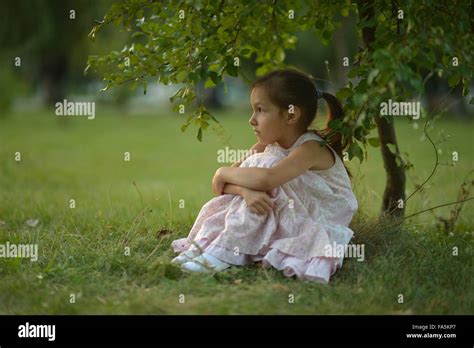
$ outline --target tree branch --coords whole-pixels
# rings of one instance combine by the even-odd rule
[[[450,205],[465,202],[474,199],[474,197],[472,197],[462,200],[453,202],[440,205],[423,210],[405,217],[404,219],[407,219],[419,214],[436,209],[437,208]]]

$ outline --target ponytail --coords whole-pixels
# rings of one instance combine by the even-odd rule
[[[328,106],[329,112],[326,123],[326,128],[319,130],[315,131],[315,133],[322,137],[335,151],[343,161],[343,150],[346,148],[347,144],[346,142],[342,143],[342,134],[334,130],[329,127],[329,123],[334,120],[343,119],[344,115],[343,108],[341,103],[334,95],[324,92],[320,93],[321,98],[325,100]],[[353,178],[348,168],[344,165],[345,168],[350,178]]]

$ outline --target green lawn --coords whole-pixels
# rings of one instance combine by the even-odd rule
[[[196,140],[194,127],[182,134],[179,127],[185,118],[175,116],[125,115],[122,111],[98,113],[94,121],[83,118],[60,119],[51,112],[13,114],[0,116],[0,221],[0,243],[39,243],[39,260],[0,258],[0,314],[120,313],[193,314],[330,314],[353,313],[363,314],[400,313],[405,314],[474,313],[473,260],[474,219],[471,202],[466,203],[453,235],[446,236],[436,230],[432,213],[425,213],[408,220],[402,231],[395,231],[389,226],[375,225],[385,181],[379,150],[371,148],[368,161],[360,166],[355,159],[349,165],[354,175],[354,188],[361,208],[351,226],[356,233],[356,242],[365,244],[366,261],[347,260],[328,286],[286,278],[275,270],[265,270],[256,265],[232,269],[216,275],[195,275],[183,273],[169,261],[173,255],[170,244],[173,239],[186,236],[202,205],[212,197],[211,178],[216,169],[224,164],[217,163],[217,150],[228,145],[239,149],[248,148],[255,142],[246,113],[217,114],[225,128],[228,141],[211,132],[205,132],[202,144]],[[440,130],[450,135],[449,142],[441,144],[440,162],[449,162],[453,150],[460,154],[455,166],[441,166],[423,196],[416,195],[408,202],[407,215],[432,206],[455,201],[460,184],[474,163],[473,124],[439,121],[432,133],[434,140]],[[404,120],[397,120],[397,130],[402,151],[408,151],[415,167],[417,182],[423,181],[431,171],[434,160],[433,150],[426,139],[422,142],[422,125],[417,129]],[[30,227],[24,222],[29,219],[40,219],[37,227]],[[436,210],[436,214],[447,216],[452,206]],[[124,152],[131,152],[131,162],[124,161]],[[76,201],[76,209],[69,209],[70,198]],[[15,162],[15,152],[21,152],[21,162]],[[413,183],[408,179],[408,194],[413,190]],[[295,296],[294,304],[287,302],[290,294]],[[403,295],[405,303],[397,303],[399,294]],[[459,255],[453,257],[453,247],[458,247]],[[70,303],[70,294],[75,294],[76,303]],[[130,256],[123,253],[126,247],[130,247]],[[178,206],[184,199],[184,209]],[[186,301],[180,303],[181,293]]]

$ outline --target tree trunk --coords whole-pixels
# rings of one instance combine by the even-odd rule
[[[401,160],[399,160],[400,166],[396,163],[400,152],[396,137],[393,118],[390,121],[385,118],[378,115],[375,119],[381,146],[381,150],[384,166],[386,173],[386,186],[384,192],[381,210],[381,217],[383,217],[388,213],[397,218],[403,218],[405,209],[405,190],[406,184],[405,169]],[[358,0],[357,3],[360,21],[371,20],[375,16],[374,0]],[[375,40],[375,25],[362,28],[362,34],[364,43],[368,50],[372,51],[371,43]],[[387,144],[394,144],[395,148],[396,154],[391,152]]]
[[[56,55],[48,55],[43,55],[40,70],[40,76],[43,92],[43,101],[46,106],[50,107],[54,107],[55,103],[60,102],[64,99],[65,94],[64,87],[65,78],[67,71],[68,61],[66,57],[60,54]]]
[[[381,145],[381,151],[386,173],[386,186],[384,192],[381,213],[383,215],[390,212],[394,216],[402,218],[404,216],[405,200],[405,188],[406,184],[405,169],[401,160],[399,166],[396,159],[399,154],[399,150],[394,127],[393,120],[390,122],[386,119],[382,117],[376,117],[375,120],[377,127]],[[388,147],[387,144],[395,144],[396,148],[396,154],[393,154]]]

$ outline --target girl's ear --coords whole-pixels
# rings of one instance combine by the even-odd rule
[[[284,113],[285,117],[286,120],[289,125],[297,123],[299,119],[301,116],[301,112],[300,108],[291,104],[288,107],[288,111],[287,109]]]

